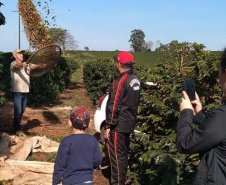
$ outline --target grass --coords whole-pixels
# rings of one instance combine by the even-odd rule
[[[26,160],[29,161],[38,161],[49,162],[54,163],[56,158],[57,152],[53,152],[51,153],[42,153],[42,157],[40,159],[40,154],[33,154],[33,153],[28,156]]]
[[[33,179],[29,179],[28,182],[35,182],[37,180]]]
[[[63,136],[60,136],[56,137],[47,137],[50,139],[59,143],[61,142],[61,140],[65,137]]]
[[[72,75],[71,80],[71,82],[75,82],[79,81],[82,77],[83,73],[83,66],[80,62],[79,66],[81,66],[77,69],[76,70]]]
[[[14,180],[5,180],[1,181],[0,179],[0,185],[12,185],[12,181]]]
[[[52,152],[54,153],[49,153],[47,157],[47,161],[50,162],[54,163],[56,158],[57,152]]]
[[[30,154],[27,158],[26,160],[29,161],[36,161],[38,159],[35,158]]]

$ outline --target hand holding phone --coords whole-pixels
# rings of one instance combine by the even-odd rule
[[[195,81],[191,79],[187,80],[185,80],[184,83],[184,89],[186,92],[190,100],[191,101],[196,100],[195,93]]]

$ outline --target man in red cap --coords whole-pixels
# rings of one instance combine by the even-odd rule
[[[104,136],[107,141],[108,145],[109,156],[111,165],[111,184],[116,185],[121,185],[125,184],[127,170],[128,160],[129,140],[130,132],[131,134],[134,130],[136,122],[137,110],[140,94],[140,82],[137,76],[133,72],[133,67],[134,61],[133,56],[130,52],[123,51],[118,54],[115,58],[116,62],[116,68],[120,74],[118,78],[112,83],[111,90],[109,94],[109,97],[106,108],[106,115]]]

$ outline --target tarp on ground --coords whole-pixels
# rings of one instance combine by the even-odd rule
[[[52,178],[54,163],[43,162],[33,161],[25,161],[31,152],[45,152],[49,153],[52,152],[57,152],[59,145],[59,143],[51,140],[45,137],[37,136],[28,138],[26,135],[19,137],[14,136],[10,136],[6,133],[0,133],[0,180],[13,180],[13,184],[18,185],[30,185],[34,184],[45,185],[52,185]]]
[[[43,162],[33,161],[25,161],[11,160],[9,159],[4,162],[5,163],[0,165],[0,179],[3,180],[9,180],[9,179],[13,180],[12,184],[19,185],[33,185],[31,184],[40,185],[51,185],[52,183],[52,177],[54,165],[54,163]]]
[[[30,153],[41,152],[49,153],[58,151],[59,143],[45,137],[37,136],[31,137],[29,138],[25,135],[24,135],[20,137],[10,136],[6,133],[0,133],[0,157],[5,156],[7,156],[7,159],[12,159],[16,160],[25,161]]]

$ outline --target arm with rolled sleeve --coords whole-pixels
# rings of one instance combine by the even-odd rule
[[[58,150],[57,155],[55,162],[53,176],[53,180],[52,185],[56,185],[60,183],[62,180],[66,169],[68,157],[69,155],[69,147],[66,142],[64,142],[65,140],[63,139],[60,145]]]
[[[223,120],[225,120],[225,112],[221,113],[223,112],[219,109],[216,109],[206,116],[205,115],[204,113],[200,111],[194,118],[193,113],[194,112],[190,109],[184,109],[181,113],[180,117],[177,123],[177,136],[176,141],[177,149],[180,153],[191,154],[203,152],[207,151],[217,146],[221,141],[225,139],[225,134],[223,130],[225,129],[225,125]],[[194,119],[198,124],[195,128],[191,127]]]

